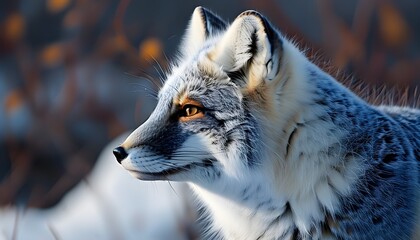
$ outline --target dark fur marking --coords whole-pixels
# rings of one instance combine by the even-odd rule
[[[299,159],[303,159],[305,155],[304,152],[300,152],[299,155]]]
[[[385,137],[384,135],[384,140],[386,144],[392,144],[393,143],[393,139],[392,136],[388,135],[386,135]]]
[[[203,166],[206,167],[211,167],[215,164],[213,162],[217,161],[216,159],[212,159],[208,158],[210,159],[204,159],[203,162]]]
[[[268,66],[271,61],[272,63],[272,58],[271,58],[266,62],[265,66],[268,70]]]
[[[231,72],[227,72],[228,77],[233,81],[235,82],[236,79],[236,81],[238,80],[245,81],[246,76],[243,69],[239,69],[241,70]]]
[[[330,122],[331,117],[328,115],[323,115],[318,117],[319,119],[320,120],[326,122]]]
[[[286,159],[287,159],[289,154],[290,148],[295,137],[297,133],[298,129],[297,127],[296,127],[289,136],[287,143],[286,152]]]
[[[238,18],[242,16],[254,16],[259,19],[262,25],[267,37],[270,44],[270,52],[273,57],[275,51],[278,50],[279,52],[278,57],[279,55],[279,65],[281,62],[281,53],[283,50],[283,43],[281,39],[277,33],[272,26],[272,24],[263,16],[259,13],[255,11],[251,10],[244,12],[238,16]],[[275,76],[279,73],[280,67],[278,67],[276,73],[274,74]]]
[[[206,37],[208,37],[216,33],[216,32],[220,32],[226,29],[227,26],[225,22],[217,16],[210,11],[205,8],[201,7],[200,8],[200,13],[204,24]]]
[[[301,239],[301,235],[299,230],[297,229],[299,228],[295,228],[293,232],[292,239],[296,240]]]
[[[252,147],[254,145],[252,141],[254,139],[253,136],[252,132],[248,130],[245,130],[246,136],[245,142],[246,146],[250,146]],[[251,167],[255,165],[255,163],[253,151],[247,151],[246,157],[248,166]]]
[[[290,205],[289,202],[287,202],[284,207],[284,208],[283,212],[276,217],[268,226],[267,229],[271,228],[274,224],[278,222],[283,218],[286,216],[291,215],[292,215],[292,210]],[[273,201],[269,200],[267,204],[269,204]],[[265,232],[259,237],[264,236]],[[271,207],[268,209],[272,209]],[[256,212],[255,213],[256,215]]]
[[[265,205],[270,205],[272,203],[272,199],[268,199],[270,200],[264,201],[262,202],[257,205],[255,209],[257,211],[262,207]]]
[[[265,230],[256,240],[259,240],[263,238],[266,232]]]
[[[389,170],[382,170],[384,171],[380,171],[378,174],[379,177],[383,179],[387,178],[391,178],[396,176],[395,173]]]
[[[281,214],[272,220],[269,225],[268,225],[266,229],[257,239],[262,239],[265,235],[268,230],[276,224],[279,223],[283,216],[283,213]],[[279,238],[280,239],[284,238],[289,231],[287,231],[281,235]]]
[[[305,123],[298,123],[300,122],[296,123],[296,124],[298,127],[302,127],[305,126]]]
[[[235,143],[235,138],[234,140],[231,136],[228,135],[225,143],[225,148],[228,148],[234,141]]]
[[[247,192],[249,192],[249,187],[247,187],[242,191],[241,195],[242,193],[242,201],[247,201],[250,197],[251,195]]]
[[[156,129],[158,132],[154,134],[150,134],[148,138],[141,140],[137,146],[146,146],[152,151],[160,155],[163,155],[166,159],[170,159],[172,154],[183,144],[190,134],[184,131],[180,125],[176,122],[170,122],[163,127],[157,127]]]
[[[395,154],[388,154],[383,158],[383,162],[388,164],[393,162],[397,161],[397,155]]]
[[[252,57],[253,56],[257,53],[257,31],[255,28],[254,31],[251,35],[251,41],[248,46],[248,50],[247,54],[250,53]]]
[[[318,105],[325,106],[329,105],[328,104],[325,99],[321,98],[322,99],[315,99],[314,102]]]
[[[373,216],[372,219],[372,223],[376,225],[382,223],[383,219],[381,216]]]
[[[289,202],[287,202],[285,206],[285,208],[282,214],[281,215],[283,216],[288,215],[292,213],[292,209]]]
[[[378,176],[382,178],[382,179],[387,178],[391,178],[396,176],[395,172],[389,169],[388,168],[383,162],[380,162],[376,167],[376,168],[378,172]]]

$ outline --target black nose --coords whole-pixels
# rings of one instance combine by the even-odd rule
[[[117,163],[121,163],[121,161],[125,159],[128,155],[124,148],[120,146],[120,147],[115,148],[113,151],[114,156],[115,156],[117,161],[119,162]]]

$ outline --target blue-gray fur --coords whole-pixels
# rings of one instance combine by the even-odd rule
[[[363,161],[359,164],[364,164],[368,168],[360,178],[351,196],[341,199],[342,207],[340,212],[331,216],[335,221],[330,227],[326,221],[324,227],[336,237],[342,239],[409,239],[415,226],[415,213],[418,200],[420,155],[420,111],[394,107],[393,113],[384,108],[375,108],[356,98],[348,92],[334,86],[331,78],[318,70],[312,69],[310,81],[317,81],[316,95],[322,97],[316,101],[325,111],[325,115],[318,118],[333,122],[336,128],[330,130],[332,134],[339,130],[348,132],[347,136],[341,140],[341,145],[346,147],[342,154],[345,162],[348,156],[357,155]]]

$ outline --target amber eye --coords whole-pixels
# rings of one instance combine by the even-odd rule
[[[192,105],[186,105],[185,107],[184,105],[183,112],[183,116],[186,117],[190,117],[195,115],[201,112],[201,109],[199,107]]]
[[[185,122],[194,120],[199,119],[205,117],[204,110],[205,109],[203,105],[199,102],[195,100],[187,98],[185,98],[178,106],[177,116],[181,122]]]

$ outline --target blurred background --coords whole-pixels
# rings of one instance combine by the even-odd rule
[[[124,132],[134,129],[144,121],[153,109],[156,102],[151,96],[174,56],[194,7],[201,5],[217,13],[230,22],[244,10],[255,9],[267,16],[283,33],[298,44],[312,60],[324,69],[344,82],[373,103],[395,103],[414,106],[419,103],[420,69],[420,1],[416,0],[395,1],[389,0],[294,0],[195,1],[97,0],[2,0],[0,11],[0,206],[17,205],[34,208],[47,208],[53,206],[92,169],[101,150],[107,143]]]

